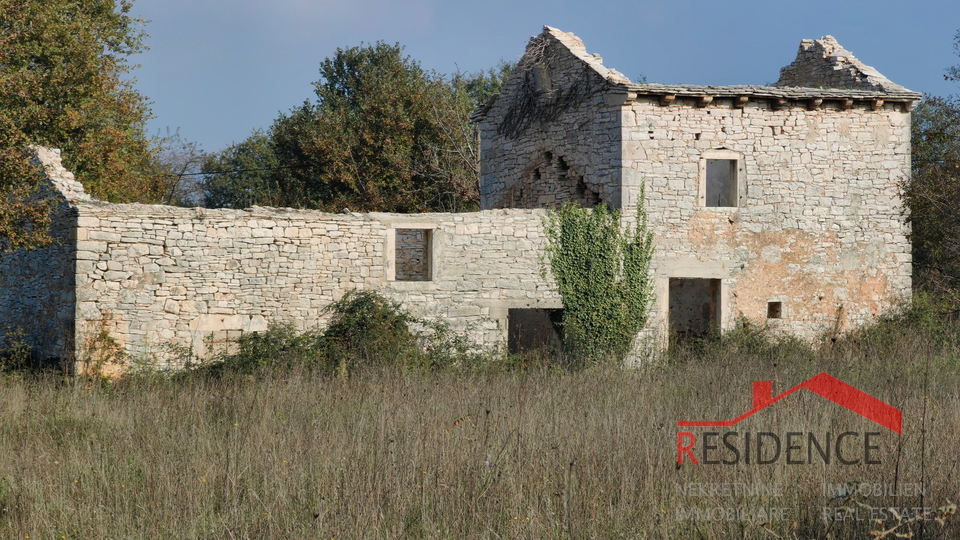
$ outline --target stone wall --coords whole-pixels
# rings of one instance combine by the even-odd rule
[[[738,109],[731,100],[716,100],[707,107],[699,107],[694,100],[680,100],[667,107],[652,99],[639,99],[622,110],[625,216],[633,215],[644,183],[646,187],[646,208],[656,239],[655,269],[660,302],[653,312],[666,327],[668,278],[673,277],[722,279],[723,324],[728,327],[740,313],[759,323],[769,322],[808,339],[837,323],[843,328],[869,321],[911,293],[911,259],[907,228],[897,185],[910,175],[910,115],[901,104],[888,103],[875,111],[868,102],[846,109],[833,102],[811,111],[803,102],[775,109],[767,101],[755,100]],[[740,206],[707,208],[699,200],[705,159],[712,152],[738,157]],[[767,321],[768,302],[782,302],[783,318]]]
[[[575,36],[547,27],[539,37],[532,39],[516,73],[500,95],[476,113],[482,127],[483,173],[481,188],[483,207],[548,207],[571,200],[588,207],[602,201],[623,209],[626,222],[634,222],[642,191],[657,249],[653,263],[657,297],[646,334],[665,335],[670,325],[670,278],[701,279],[720,286],[718,291],[686,299],[694,306],[714,305],[721,328],[728,328],[741,315],[809,339],[832,327],[846,329],[870,320],[911,294],[911,261],[908,231],[897,186],[910,175],[909,109],[921,96],[893,83],[843,49],[832,37],[803,41],[796,61],[782,71],[777,87],[633,84],[600,63]],[[513,106],[524,101],[524,76],[550,83],[552,95],[569,95],[580,80],[589,80],[596,92],[514,137],[504,132]],[[737,176],[711,208],[707,201],[706,164],[729,161],[727,176]],[[554,102],[535,92],[526,102],[542,108],[530,116],[545,116]]]
[[[43,358],[73,359],[74,331],[74,266],[73,247],[70,239],[64,239],[61,244],[41,249],[28,250],[24,249],[0,254],[0,333],[3,337],[4,347],[21,338]]]
[[[620,206],[619,109],[606,104],[604,91],[608,80],[627,82],[626,78],[617,72],[604,67],[598,56],[588,54],[582,42],[574,35],[546,27],[544,33],[530,40],[526,54],[502,93],[478,115],[482,137],[481,150],[483,155],[480,186],[482,208],[552,208],[569,200],[591,207],[601,201]],[[509,131],[535,108],[562,111],[557,117],[533,121],[519,134]]]
[[[888,92],[896,92],[905,91],[903,87],[892,82],[875,69],[860,62],[853,54],[842,47],[833,36],[826,36],[818,40],[802,39],[796,60],[789,65],[781,69],[779,81],[774,86],[841,88],[873,90]]]
[[[13,341],[22,340],[34,348],[41,359],[53,358],[73,360],[74,340],[75,285],[74,279],[76,211],[68,202],[90,199],[72,173],[62,167],[60,150],[37,147],[30,147],[34,163],[43,167],[47,182],[45,193],[59,201],[53,212],[50,232],[55,244],[41,249],[24,249],[0,253],[0,332],[6,347]]]
[[[228,346],[243,332],[264,331],[271,322],[290,322],[301,329],[324,326],[329,319],[328,306],[351,289],[374,289],[400,302],[416,316],[445,318],[456,329],[467,332],[479,344],[495,346],[506,339],[506,313],[510,307],[559,307],[552,285],[539,277],[539,257],[542,232],[542,213],[528,210],[492,211],[463,214],[335,214],[287,209],[211,210],[91,202],[78,203],[77,254],[77,302],[78,358],[91,354],[86,344],[105,328],[135,363],[172,368],[191,356],[203,358]],[[396,230],[429,229],[431,267],[428,281],[397,281]]]

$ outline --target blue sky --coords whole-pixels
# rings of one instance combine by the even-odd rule
[[[314,96],[311,83],[319,79],[319,61],[341,49],[379,40],[400,44],[425,68],[445,73],[477,70],[495,65],[500,59],[517,60],[527,41],[546,24],[580,36],[591,53],[599,53],[606,64],[633,79],[643,72],[650,82],[701,84],[765,84],[777,81],[779,68],[793,61],[801,39],[833,35],[845,48],[895,82],[915,91],[939,95],[960,93],[960,86],[943,80],[944,68],[960,62],[952,44],[960,25],[960,3],[955,0],[791,2],[777,0],[588,2],[519,0],[464,2],[456,0],[351,0],[135,0],[133,14],[152,21],[146,25],[148,51],[134,58],[138,90],[153,102],[150,135],[169,129],[213,152],[246,138],[255,128],[268,128],[278,115]]]

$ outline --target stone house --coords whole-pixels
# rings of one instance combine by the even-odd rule
[[[898,184],[910,176],[910,109],[922,96],[895,84],[842,48],[833,37],[802,41],[795,61],[782,69],[775,86],[710,86],[635,84],[588,52],[577,36],[548,27],[531,41],[517,71],[503,92],[474,115],[482,130],[482,208],[544,208],[570,200],[589,207],[602,202],[621,209],[626,222],[636,221],[638,203],[644,205],[657,246],[653,268],[657,298],[649,330],[699,334],[714,326],[727,329],[741,315],[760,324],[766,322],[808,339],[831,327],[847,328],[868,321],[911,294],[911,252]]]
[[[833,327],[847,328],[869,320],[911,294],[911,253],[897,185],[910,174],[910,108],[921,96],[892,83],[842,49],[832,37],[802,42],[796,61],[784,68],[775,87],[634,84],[587,52],[577,37],[548,27],[530,42],[517,70],[501,93],[474,114],[482,133],[481,211],[472,213],[392,214],[336,214],[286,208],[210,209],[107,203],[91,199],[60,163],[59,150],[34,149],[62,203],[54,220],[57,246],[5,254],[0,257],[0,331],[21,330],[41,353],[110,372],[135,364],[174,368],[188,356],[204,358],[234,342],[243,332],[264,331],[270,322],[291,322],[303,329],[326,323],[328,306],[351,289],[375,289],[398,301],[416,316],[443,319],[480,344],[521,348],[555,341],[550,317],[563,306],[551,277],[541,275],[545,210],[567,201],[620,208],[625,222],[636,221],[638,205],[644,205],[657,244],[652,269],[656,295],[646,336],[650,338],[728,328],[739,315],[806,338]]]

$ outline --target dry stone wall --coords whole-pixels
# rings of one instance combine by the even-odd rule
[[[172,368],[192,356],[202,358],[229,346],[244,332],[265,331],[271,322],[289,322],[301,329],[324,326],[329,318],[328,306],[351,289],[376,289],[399,301],[416,316],[445,318],[456,329],[468,332],[478,344],[494,346],[505,339],[507,308],[557,304],[552,286],[538,276],[542,215],[535,211],[491,211],[469,214],[334,214],[286,209],[212,210],[89,202],[78,204],[76,283],[80,349],[105,328],[135,363]],[[396,267],[396,229],[430,229],[432,267],[429,281],[398,281],[387,270]]]
[[[53,358],[73,360],[75,296],[74,263],[76,211],[68,202],[79,200],[90,200],[80,183],[76,181],[73,174],[62,166],[60,150],[37,147],[29,147],[35,163],[43,167],[47,182],[47,194],[58,199],[60,203],[55,209],[52,217],[51,234],[55,241],[54,245],[39,249],[24,249],[0,253],[0,333],[3,337],[3,346],[9,346],[18,340],[32,346],[41,359]]]
[[[29,250],[23,249],[12,252],[0,254],[0,331],[6,348],[20,339],[34,348],[42,359],[51,358],[72,359],[74,342],[74,310],[75,302],[73,260],[73,248],[68,238],[62,243],[48,248]]]

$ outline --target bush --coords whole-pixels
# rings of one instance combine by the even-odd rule
[[[271,324],[266,332],[245,334],[237,341],[238,351],[234,353],[220,353],[211,363],[196,367],[188,372],[214,376],[241,375],[253,375],[267,368],[274,369],[289,369],[295,367],[319,368],[326,365],[327,359],[324,353],[322,335],[314,330],[300,333],[290,324]]]
[[[675,341],[670,344],[668,358],[673,362],[703,361],[710,364],[722,358],[734,358],[739,362],[771,366],[786,362],[793,364],[809,362],[816,356],[816,351],[807,343],[791,335],[774,333],[770,328],[756,324],[741,316],[731,331],[721,334],[715,334],[700,338]]]
[[[333,303],[331,307],[334,313],[333,320],[322,336],[323,345],[329,359],[341,370],[373,365],[388,365],[403,366],[415,363],[418,355],[417,338],[410,330],[410,325],[416,321],[397,304],[372,291],[350,291],[339,301]]]
[[[372,367],[398,367],[406,369],[444,369],[458,367],[474,367],[482,364],[485,358],[465,337],[454,332],[447,323],[440,321],[423,321],[411,316],[396,303],[373,291],[352,291],[330,306],[334,316],[325,331],[311,330],[300,333],[290,324],[272,324],[266,332],[246,334],[238,341],[238,352],[221,354],[212,363],[196,368],[191,372],[219,377],[231,375],[254,375],[266,370],[304,369],[329,374],[346,375],[356,370]]]
[[[563,301],[562,336],[564,352],[571,368],[612,359],[620,363],[629,351],[637,334],[647,322],[647,308],[653,297],[649,269],[652,258],[653,238],[646,225],[646,216],[642,207],[637,208],[636,229],[627,226],[622,228],[619,211],[602,204],[591,210],[567,203],[558,210],[548,213],[544,223],[546,239],[546,258]]]
[[[40,356],[35,348],[27,342],[27,333],[21,328],[8,328],[0,342],[0,373],[34,374],[45,373],[62,373],[66,371],[65,365],[57,358],[44,358]]]

